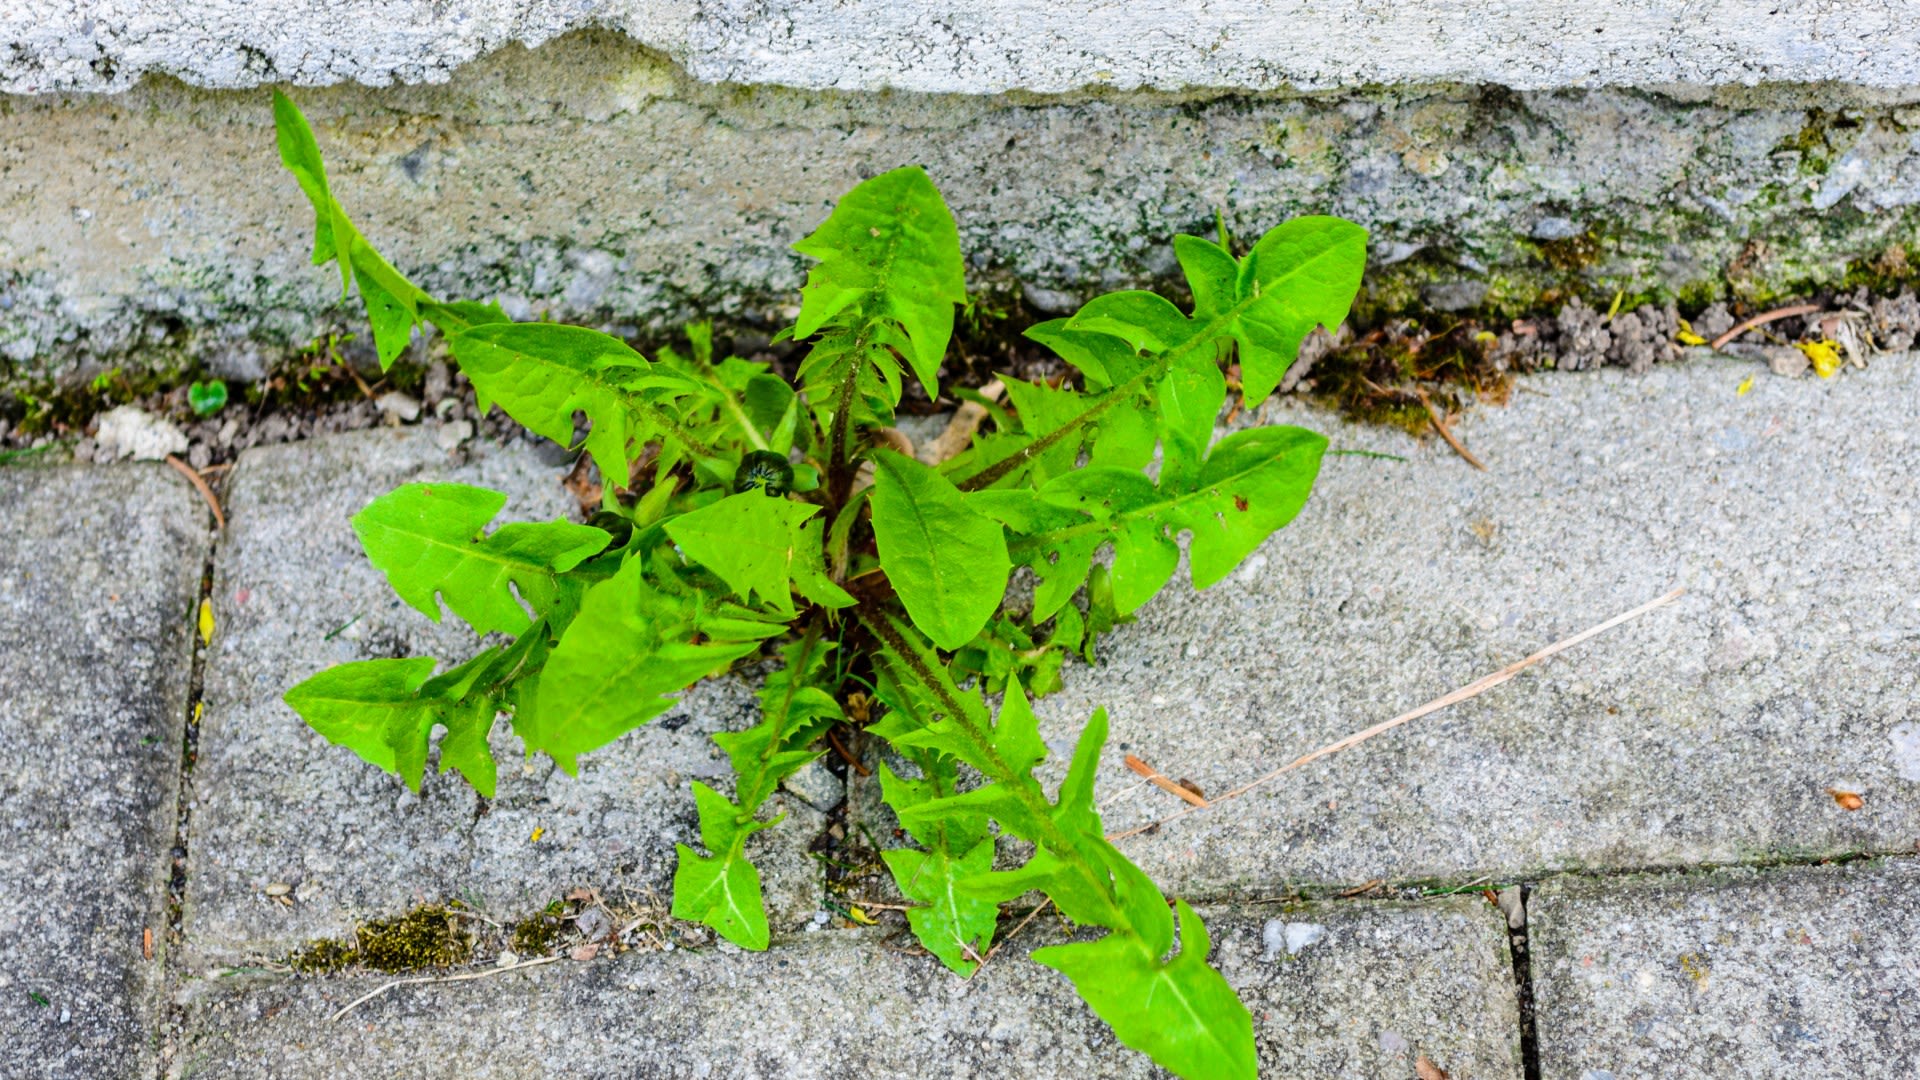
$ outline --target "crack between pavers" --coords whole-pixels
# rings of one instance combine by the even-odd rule
[[[1519,926],[1514,926],[1511,917],[1507,923],[1509,951],[1512,964],[1517,1008],[1518,1034],[1523,1080],[1541,1080],[1533,984],[1530,959],[1530,924],[1527,913],[1527,902],[1533,890],[1529,885],[1512,886],[1519,889],[1518,912]]]
[[[1470,895],[1520,884],[1530,888],[1555,880],[1602,880],[1631,877],[1700,875],[1729,870],[1766,870],[1841,865],[1883,859],[1915,858],[1920,846],[1879,849],[1863,849],[1830,854],[1776,855],[1745,859],[1691,863],[1663,863],[1559,869],[1528,868],[1505,873],[1376,880],[1370,883],[1281,883],[1273,890],[1221,889],[1180,894],[1193,905],[1252,905],[1286,903],[1360,903],[1435,900],[1457,895]]]
[[[188,874],[189,841],[194,800],[193,783],[198,754],[205,671],[210,641],[200,630],[200,612],[212,602],[215,567],[222,531],[209,513],[207,544],[197,593],[192,612],[191,655],[176,786],[175,829],[169,852],[169,873],[167,878],[164,941],[160,946],[162,964],[160,984],[163,996],[158,1012],[162,1020],[162,1039],[156,1059],[156,1080],[166,1080],[185,1035],[185,1008],[175,1000],[181,974],[177,954],[184,949],[184,905]]]

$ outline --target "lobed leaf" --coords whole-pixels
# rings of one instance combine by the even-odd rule
[[[630,558],[618,573],[588,590],[576,615],[547,660],[539,679],[532,713],[516,715],[516,726],[530,751],[547,752],[570,776],[577,772],[577,756],[600,747],[667,710],[675,699],[668,696],[758,650],[760,640],[780,630],[781,625],[740,621],[723,623],[703,618],[700,595],[662,591],[647,580],[642,559]],[[710,639],[694,645],[693,638],[704,631]]]
[[[1362,227],[1335,217],[1307,216],[1289,220],[1267,232],[1237,264],[1227,252],[1208,241],[1187,235],[1176,239],[1176,251],[1195,296],[1195,322],[1219,322],[1218,335],[1233,338],[1238,348],[1243,394],[1248,407],[1256,407],[1267,398],[1296,359],[1301,341],[1318,326],[1337,328],[1346,317],[1364,273],[1367,235]],[[1229,279],[1226,267],[1231,262],[1237,267]]]
[[[920,904],[906,911],[908,922],[918,940],[950,969],[961,975],[969,975],[978,965],[992,939],[998,916],[998,904],[966,895],[957,888],[958,882],[991,871],[995,842],[986,837],[956,855],[941,845],[926,851],[903,848],[883,851],[881,855],[903,896]]]
[[[293,175],[314,208],[316,221],[312,262],[317,266],[332,260],[339,265],[343,295],[351,284],[357,284],[369,315],[381,368],[387,369],[411,340],[412,331],[421,322],[421,306],[432,302],[430,297],[392,267],[366,241],[331,194],[321,153],[305,116],[282,92],[275,91],[273,99],[277,143],[282,163]]]
[[[938,395],[937,374],[952,332],[955,305],[966,301],[963,265],[953,216],[923,169],[906,166],[866,180],[844,195],[824,223],[794,246],[794,250],[822,261],[809,271],[793,336],[805,339],[831,323],[855,326],[883,319],[895,321],[905,332],[904,354],[931,398]]]
[[[714,854],[703,857],[683,842],[676,845],[678,860],[673,887],[672,916],[704,923],[741,948],[757,951],[767,949],[770,938],[758,871],[744,855],[745,837],[774,823],[753,821],[740,807],[697,780],[693,784],[703,843]]]
[[[507,502],[505,494],[455,483],[412,483],[379,497],[352,518],[352,525],[370,559],[404,601],[438,623],[441,617],[440,600],[478,633],[500,632],[519,635],[532,624],[521,600],[543,616],[562,603],[576,604],[585,583],[567,578],[566,573],[608,546],[610,535],[600,529],[559,520],[541,524],[509,524],[486,536],[485,529]]]
[[[711,459],[715,453],[663,410],[661,405],[692,389],[683,376],[655,372],[652,365],[620,339],[587,328],[538,323],[485,323],[450,336],[449,349],[473,384],[483,409],[497,403],[518,422],[563,446],[574,446],[574,411],[584,412],[592,425],[583,442],[609,483],[618,488],[631,487],[630,457],[639,445],[658,438],[671,443],[669,458],[684,454]]]
[[[795,577],[806,577],[806,589],[828,596],[832,606],[849,606],[854,600],[830,581],[818,565],[821,548],[817,522],[811,532],[802,527],[820,508],[816,505],[766,495],[752,489],[681,515],[665,524],[666,531],[687,556],[715,573],[744,601],[755,595],[789,619],[794,613],[790,594]]]
[[[1211,944],[1201,920],[1184,901],[1177,901],[1182,947],[1169,961],[1137,934],[1117,931],[1094,941],[1044,947],[1033,952],[1033,960],[1067,975],[1077,991],[1125,1044],[1146,1053],[1157,1063],[1183,1077],[1252,1078],[1258,1074],[1251,1015],[1221,974],[1205,962]]]
[[[491,695],[470,693],[474,683],[499,654],[491,649],[439,679],[431,678],[436,661],[429,657],[370,660],[340,664],[316,674],[287,691],[283,699],[311,727],[330,742],[350,749],[368,763],[401,776],[415,792],[420,791],[431,732],[438,725],[449,732],[442,743],[441,771],[456,767],[483,796],[492,797],[495,787],[495,767],[486,739],[499,705]]]
[[[1323,436],[1299,428],[1274,426],[1234,433],[1213,448],[1186,490],[1155,484],[1137,471],[1088,467],[1050,481],[1037,494],[1044,503],[1080,514],[1069,523],[1049,517],[1043,529],[1016,535],[1009,546],[1010,558],[1034,568],[1051,587],[1051,600],[1057,600],[1061,587],[1053,579],[1072,580],[1088,571],[1093,550],[1108,540],[1115,546],[1111,580],[1116,614],[1128,615],[1162,588],[1179,562],[1175,536],[1191,531],[1190,566],[1195,588],[1206,588],[1223,578],[1270,535],[1290,522],[1305,504],[1327,443]]]

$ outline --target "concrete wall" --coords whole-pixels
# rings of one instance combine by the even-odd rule
[[[360,325],[324,273],[305,266],[311,216],[274,156],[265,82],[328,84],[299,92],[334,171],[336,192],[393,261],[438,295],[500,297],[514,310],[646,330],[698,315],[777,322],[804,270],[788,248],[858,178],[904,163],[926,164],[955,208],[975,283],[995,305],[1061,311],[1094,289],[1167,280],[1172,233],[1209,228],[1216,210],[1244,237],[1304,211],[1342,213],[1374,229],[1371,304],[1511,312],[1552,306],[1577,293],[1604,305],[1618,288],[1702,301],[1729,293],[1756,299],[1851,280],[1900,281],[1920,210],[1920,54],[1905,3],[1616,3],[1595,17],[1568,3],[1497,1],[1469,20],[1432,1],[1263,4],[1196,1],[973,3],[940,18],[929,3],[734,2],[677,15],[664,5],[363,0],[201,3],[188,16],[159,16],[154,0],[32,0],[1,15],[0,201],[0,385],[17,388],[85,377],[108,364],[163,370],[199,366],[246,379],[330,327]]]
[[[0,89],[13,93],[123,90],[148,73],[165,73],[202,87],[233,88],[283,81],[304,85],[356,82],[371,86],[446,81],[457,68],[510,42],[534,46],[572,29],[610,28],[667,55],[698,80],[821,89],[990,94],[1012,91],[1059,93],[1090,87],[1241,90],[1332,89],[1364,84],[1481,83],[1526,90],[1584,87],[1833,82],[1890,89],[1920,85],[1920,23],[1909,0],[1441,0],[817,0],[713,0],[697,4],[640,0],[352,0],[14,0],[12,15],[0,14],[0,37],[14,46],[0,66]]]

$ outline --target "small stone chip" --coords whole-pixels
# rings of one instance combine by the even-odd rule
[[[283,882],[276,882],[266,885],[263,891],[266,896],[275,898],[287,896],[292,890],[292,886]]]

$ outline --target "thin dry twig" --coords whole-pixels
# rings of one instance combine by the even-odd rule
[[[1174,795],[1193,806],[1200,808],[1204,808],[1211,804],[1203,796],[1182,786],[1159,772],[1135,755],[1128,753],[1124,760],[1127,767],[1157,787]]]
[[[1749,329],[1783,318],[1808,314],[1821,310],[1821,304],[1801,304],[1776,309],[1758,314],[1738,324],[1713,340],[1708,347],[1717,351]]]
[[[1450,430],[1445,413],[1433,404],[1428,394],[1423,390],[1417,390],[1418,397],[1429,415],[1431,423],[1436,432],[1467,462],[1480,471],[1487,471],[1486,467]]]
[[[186,462],[174,455],[169,454],[165,457],[166,462],[187,478],[203,498],[213,513],[218,530],[224,531],[225,524],[224,515],[217,498],[204,478]]]
[[[1001,949],[1019,935],[1038,915],[1052,904],[1051,898],[1046,898],[1023,918],[1021,922],[1005,937],[993,944],[974,971],[966,977],[970,980],[977,976]]]
[[[567,956],[551,956],[518,963],[509,967],[502,967],[450,976],[429,977],[397,980],[386,983],[352,1002],[330,1016],[329,1023],[335,1023],[359,1006],[401,986],[450,983],[477,980],[510,973],[565,960]]]
[[[825,734],[831,747],[841,759],[861,777],[869,777],[873,775],[872,769],[863,763],[841,743],[834,730],[829,728]]]
[[[342,359],[340,366],[345,369],[366,400],[371,402],[377,400],[373,390],[365,380],[351,364]]]
[[[1336,894],[1337,898],[1345,899],[1360,896],[1373,891],[1385,883],[1385,878],[1374,878],[1361,885],[1346,890]]]
[[[1685,588],[1676,588],[1658,598],[1555,643],[1478,680],[1407,712],[1324,746],[1215,798],[1215,805],[1238,797],[1255,788],[1314,761],[1354,746],[1387,731],[1473,697],[1507,681],[1526,669],[1558,653],[1588,640],[1612,628],[1674,601],[1686,592]],[[1189,807],[1159,820],[1108,836],[1109,841],[1127,838],[1159,827],[1196,811],[1199,807]]]

